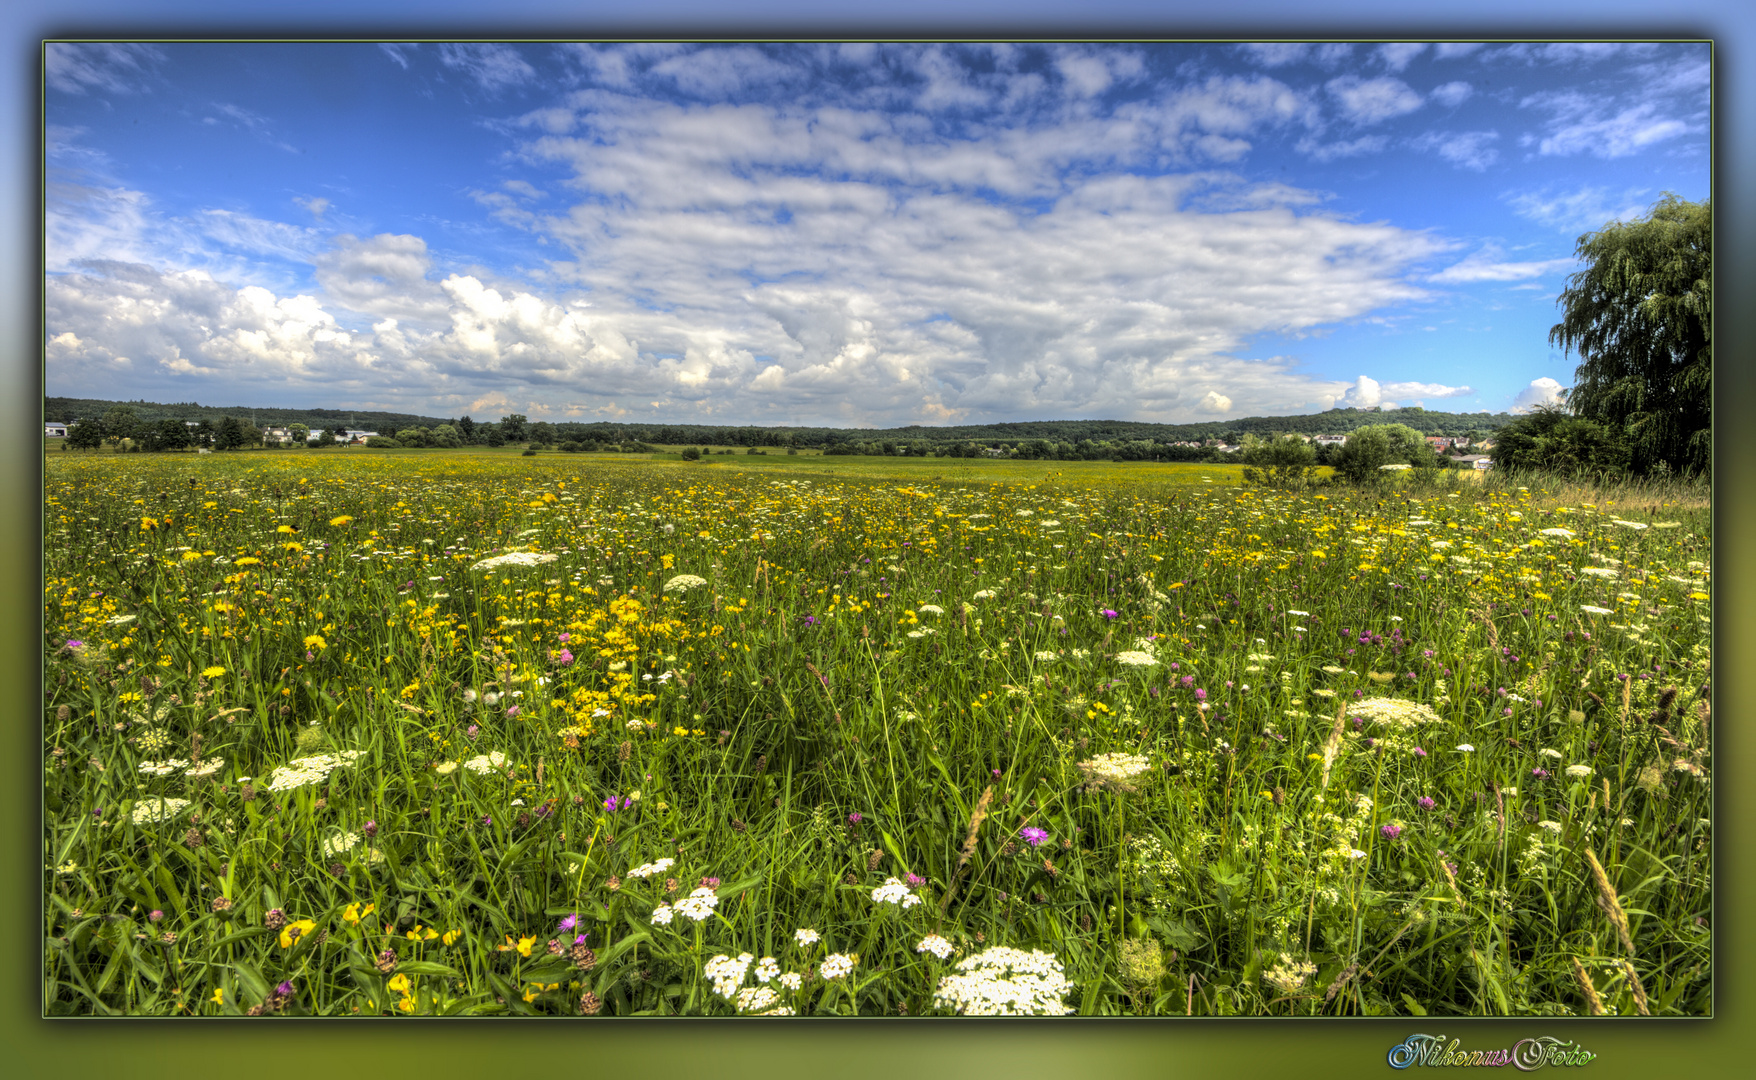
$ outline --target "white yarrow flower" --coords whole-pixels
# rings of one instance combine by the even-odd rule
[[[652,863],[642,865],[628,871],[625,877],[634,878],[643,878],[662,873],[674,865],[674,860],[670,858],[662,858]]]
[[[816,943],[821,939],[819,933],[813,929],[802,928],[796,930],[794,936],[796,941],[800,946],[807,947]]]
[[[920,903],[919,896],[910,891],[909,887],[898,879],[890,876],[883,885],[873,890],[871,897],[875,903],[883,903],[898,904],[905,909]]]
[[[930,953],[940,959],[946,959],[953,953],[954,947],[951,942],[937,934],[931,934],[924,938],[916,947],[916,951]]]
[[[662,587],[664,593],[675,592],[681,594],[708,584],[707,580],[697,575],[684,573],[676,575],[666,581]]]
[[[189,800],[170,798],[158,798],[148,797],[136,802],[131,813],[131,819],[134,824],[147,824],[175,820],[190,804]]]
[[[1579,779],[1588,777],[1593,775],[1594,771],[1592,767],[1580,764],[1566,766],[1565,773],[1568,777]]]
[[[1124,651],[1115,656],[1116,662],[1129,666],[1141,667],[1152,666],[1156,664],[1156,660],[1150,653],[1142,651]]]
[[[935,993],[934,1007],[951,1009],[963,1015],[1065,1015],[1075,1010],[1063,1002],[1071,987],[1054,955],[1037,950],[1028,953],[1005,946],[994,946],[979,954],[960,961],[954,974],[941,977]]]
[[[651,922],[656,925],[670,925],[675,913],[670,905],[661,903],[652,913]]]
[[[532,567],[558,561],[558,555],[536,552],[512,552],[484,559],[472,565],[472,570],[490,570],[502,567]]]
[[[838,953],[831,953],[823,959],[819,966],[819,973],[822,978],[829,980],[841,978],[851,974],[856,962],[853,957]]]
[[[678,901],[675,905],[675,911],[694,921],[702,921],[712,916],[719,899],[712,888],[702,887],[694,890],[688,897]]]

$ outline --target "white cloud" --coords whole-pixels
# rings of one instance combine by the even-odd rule
[[[44,78],[51,88],[68,94],[83,94],[90,90],[118,93],[132,93],[142,90],[153,65],[166,59],[163,51],[151,45],[139,44],[54,42],[45,44],[44,61]]]
[[[409,67],[408,53],[415,51],[420,46],[413,44],[380,43],[379,48],[394,62],[406,71]]]
[[[1435,44],[1435,55],[1437,59],[1445,60],[1459,58],[1470,55],[1483,47],[1481,43],[1462,43],[1451,42]]]
[[[1307,136],[1296,145],[1297,150],[1308,155],[1317,161],[1323,162],[1382,151],[1388,144],[1387,137],[1380,135],[1367,135],[1355,139],[1325,144]]]
[[[481,43],[458,44],[448,43],[440,46],[439,52],[440,60],[445,66],[467,74],[484,89],[493,92],[528,81],[536,76],[536,72],[514,48],[504,44]]]
[[[1376,58],[1387,70],[1401,72],[1417,57],[1427,49],[1426,43],[1387,43],[1378,46],[1374,51]]]
[[[1450,108],[1455,107],[1472,96],[1474,91],[1470,83],[1463,81],[1452,81],[1436,87],[1431,94],[1431,98],[1442,106]]]
[[[330,208],[331,202],[327,198],[319,197],[307,198],[295,197],[293,201],[313,215],[316,219],[321,220],[326,211]]]
[[[1340,392],[1332,396],[1333,407],[1350,407],[1364,409],[1397,409],[1399,400],[1462,397],[1475,393],[1469,386],[1454,387],[1443,384],[1402,381],[1383,383],[1362,374],[1351,386],[1339,384]]]
[[[1422,97],[1401,80],[1387,76],[1364,81],[1355,75],[1345,75],[1328,81],[1326,88],[1335,99],[1346,118],[1358,124],[1373,124],[1412,112],[1422,105]]]
[[[1589,153],[1597,157],[1609,159],[1631,155],[1654,143],[1678,137],[1692,131],[1691,125],[1680,118],[1660,114],[1658,107],[1649,102],[1624,108],[1613,116],[1591,115],[1573,122],[1560,123],[1537,145],[1542,155],[1566,155]]]
[[[1198,407],[1199,411],[1212,414],[1223,414],[1231,411],[1233,402],[1231,398],[1213,391],[1208,391],[1202,399]]]
[[[1534,380],[1516,395],[1510,411],[1515,414],[1523,414],[1532,412],[1542,407],[1559,407],[1565,404],[1565,388],[1558,381],[1546,376]]]
[[[352,311],[411,320],[444,320],[449,309],[437,285],[425,279],[432,263],[425,242],[417,236],[383,234],[363,240],[347,233],[334,239],[332,248],[314,257],[315,277],[329,299]]]
[[[1416,138],[1412,144],[1416,149],[1435,152],[1458,167],[1482,172],[1498,159],[1498,151],[1493,145],[1499,138],[1498,131],[1448,132],[1432,131]]]
[[[1613,221],[1632,221],[1648,212],[1650,188],[1629,188],[1617,195],[1602,187],[1585,186],[1571,191],[1557,191],[1547,188],[1532,192],[1523,192],[1506,196],[1515,212],[1530,220],[1572,233],[1598,229]]]
[[[1273,68],[1299,62],[1305,59],[1313,48],[1310,44],[1278,42],[1276,43],[1248,43],[1238,46],[1256,63],[1264,67]]]
[[[1497,251],[1490,249],[1470,256],[1446,269],[1430,276],[1426,279],[1437,284],[1464,284],[1488,281],[1503,282],[1518,281],[1555,274],[1576,267],[1576,260],[1572,258],[1526,261],[1507,261],[1500,259]]]

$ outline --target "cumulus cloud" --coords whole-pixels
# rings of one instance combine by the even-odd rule
[[[1367,80],[1351,75],[1345,75],[1329,81],[1325,86],[1346,118],[1357,124],[1374,124],[1409,113],[1421,107],[1424,99],[1402,80],[1386,76]]]
[[[1475,393],[1469,386],[1452,387],[1443,384],[1402,381],[1383,383],[1362,374],[1351,386],[1347,386],[1333,398],[1334,406],[1367,409],[1397,409],[1399,400],[1461,397]]]
[[[1302,138],[1295,148],[1320,162],[1324,162],[1382,151],[1388,144],[1388,138],[1382,135],[1367,135],[1351,140],[1323,143],[1312,137]]]
[[[1566,389],[1558,381],[1545,376],[1534,380],[1516,395],[1510,411],[1515,414],[1529,413],[1543,407],[1559,407],[1565,404]]]
[[[1483,47],[1482,43],[1468,43],[1448,42],[1435,44],[1435,55],[1437,59],[1446,60],[1459,58],[1470,55]]]
[[[1308,333],[1426,295],[1406,274],[1447,246],[1433,234],[1323,212],[1323,195],[1283,183],[1251,183],[1220,168],[1270,132],[1317,133],[1323,121],[1313,96],[1266,75],[1200,77],[1133,94],[1109,94],[1135,77],[1123,52],[1095,70],[1079,46],[1044,52],[1033,67],[1016,51],[901,50],[875,45],[863,74],[830,92],[758,65],[712,65],[715,49],[590,47],[570,51],[580,84],[508,123],[513,159],[562,177],[539,188],[522,180],[470,193],[553,256],[523,277],[438,266],[422,235],[331,236],[216,214],[166,220],[123,185],[86,185],[101,213],[71,215],[128,240],[107,263],[89,227],[52,241],[49,324],[58,380],[203,374],[208,379],[264,377],[357,400],[413,399],[440,413],[503,397],[531,415],[636,415],[744,422],[902,423],[952,418],[1099,415],[1169,420],[1323,407],[1349,388],[1306,376],[1288,359],[1243,360],[1257,335]],[[174,237],[222,228],[283,260],[306,259],[309,278],[272,283],[246,261],[193,267]],[[1419,97],[1396,79],[1355,81],[1330,94],[1361,119],[1419,106]],[[513,86],[520,70],[491,48],[440,57],[484,86]],[[717,55],[739,57],[774,59],[772,49],[732,46]],[[841,47],[824,47],[809,63],[845,64]],[[705,101],[675,91],[690,78]]]
[[[315,277],[331,300],[356,312],[418,320],[446,319],[448,307],[439,288],[425,279],[432,264],[425,241],[416,236],[383,234],[365,240],[345,233],[335,238],[330,249],[314,257]]]

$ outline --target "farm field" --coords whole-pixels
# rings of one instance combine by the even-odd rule
[[[45,456],[43,1009],[50,1015],[940,1015],[994,1013],[1165,1016],[1712,1014],[1711,524],[1699,505],[1626,505],[1492,484],[1282,492],[1238,486],[1236,466],[736,456],[689,464],[606,454],[295,453]]]

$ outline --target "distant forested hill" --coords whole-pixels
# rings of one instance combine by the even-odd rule
[[[206,420],[215,425],[229,415],[261,427],[282,426],[299,423],[316,430],[333,426],[381,432],[419,426],[430,427],[449,422],[449,419],[379,411],[340,409],[301,409],[247,406],[215,407],[189,403],[158,403],[141,400],[123,401],[50,396],[44,398],[44,421],[65,423],[78,419],[99,419],[115,407],[131,408],[139,421],[152,422],[167,418],[194,421]]]
[[[899,443],[964,443],[993,446],[1039,441],[1074,444],[1089,443],[1238,441],[1246,434],[1296,433],[1305,435],[1344,434],[1366,424],[1401,423],[1427,435],[1455,437],[1488,435],[1515,418],[1508,413],[1455,413],[1406,408],[1393,410],[1333,409],[1316,414],[1246,418],[1185,424],[1105,420],[1024,421],[976,425],[861,428],[643,423],[532,423],[525,425],[544,441],[640,442],[666,445],[775,446],[825,447],[880,441]],[[353,409],[299,409],[241,406],[222,407],[46,396],[44,403],[44,420],[64,422],[100,418],[114,407],[132,408],[138,420],[178,419],[217,422],[230,415],[262,427],[300,423],[314,429],[336,426],[390,432],[455,422],[449,418]],[[477,433],[493,429],[499,416],[477,420]]]

